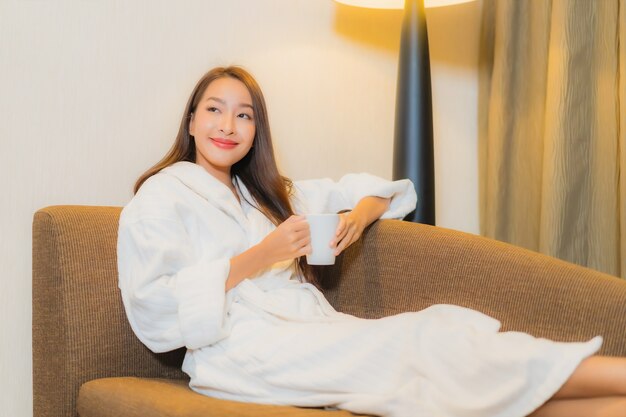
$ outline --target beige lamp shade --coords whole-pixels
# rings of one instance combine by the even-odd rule
[[[404,9],[405,0],[335,0],[336,2],[352,6],[383,9]],[[475,0],[424,0],[424,7],[437,7],[474,1]]]

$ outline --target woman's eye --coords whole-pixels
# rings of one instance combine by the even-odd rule
[[[252,118],[250,115],[243,113],[241,114],[239,114],[238,117],[249,120],[253,119]]]
[[[216,112],[219,110],[215,107],[209,107],[208,106],[207,111],[212,112]]]

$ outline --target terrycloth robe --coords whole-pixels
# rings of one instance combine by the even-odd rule
[[[570,376],[581,360],[598,350],[602,339],[598,337],[585,343],[558,343],[516,332],[499,332],[500,322],[484,314],[459,306],[441,305],[376,320],[361,319],[335,311],[315,287],[301,281],[291,260],[275,264],[226,292],[225,286],[231,258],[258,243],[276,227],[260,212],[243,184],[237,180],[241,204],[229,189],[197,164],[180,161],[148,179],[123,211],[120,220],[118,246],[119,284],[130,325],[141,341],[156,353],[187,347],[183,370],[191,377],[190,388],[207,396],[240,401],[286,405],[336,407],[359,413],[393,417],[524,417],[550,398]],[[354,207],[363,196],[391,197],[391,205],[382,218],[401,218],[415,208],[416,197],[410,180],[391,182],[366,174],[349,174],[336,183],[328,179],[296,182],[292,201],[298,214],[333,212]]]

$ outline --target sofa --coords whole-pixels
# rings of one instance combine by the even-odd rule
[[[33,369],[34,417],[225,417],[268,416],[347,417],[353,415],[345,411],[262,405],[219,400],[196,394],[188,388],[186,376],[180,371],[184,350],[155,355],[138,341],[127,322],[117,285],[116,242],[120,207],[54,206],[36,211],[33,222]],[[335,265],[319,269],[327,299],[340,311],[367,318],[376,318],[444,303],[470,307],[500,319],[503,330],[517,330],[556,340],[581,342],[599,334],[605,338],[601,354],[626,356],[626,281],[501,242],[444,228],[391,220],[379,220],[367,229],[360,240],[339,257]]]

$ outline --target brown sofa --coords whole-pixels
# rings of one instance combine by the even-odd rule
[[[127,417],[337,416],[352,416],[348,412],[236,403],[208,398],[190,391],[181,370],[182,350],[164,354],[152,354],[136,339],[127,322],[117,286],[116,242],[119,207],[54,206],[42,209],[35,213],[33,227],[33,359],[34,417]],[[450,303],[474,308],[500,319],[504,329],[522,330],[538,336],[567,341],[586,340],[598,334],[605,336],[603,354],[626,356],[626,281],[496,241],[446,229],[397,221],[378,221],[332,266],[321,271],[329,300],[338,310],[365,317],[378,317],[410,310],[419,310],[435,303]]]

